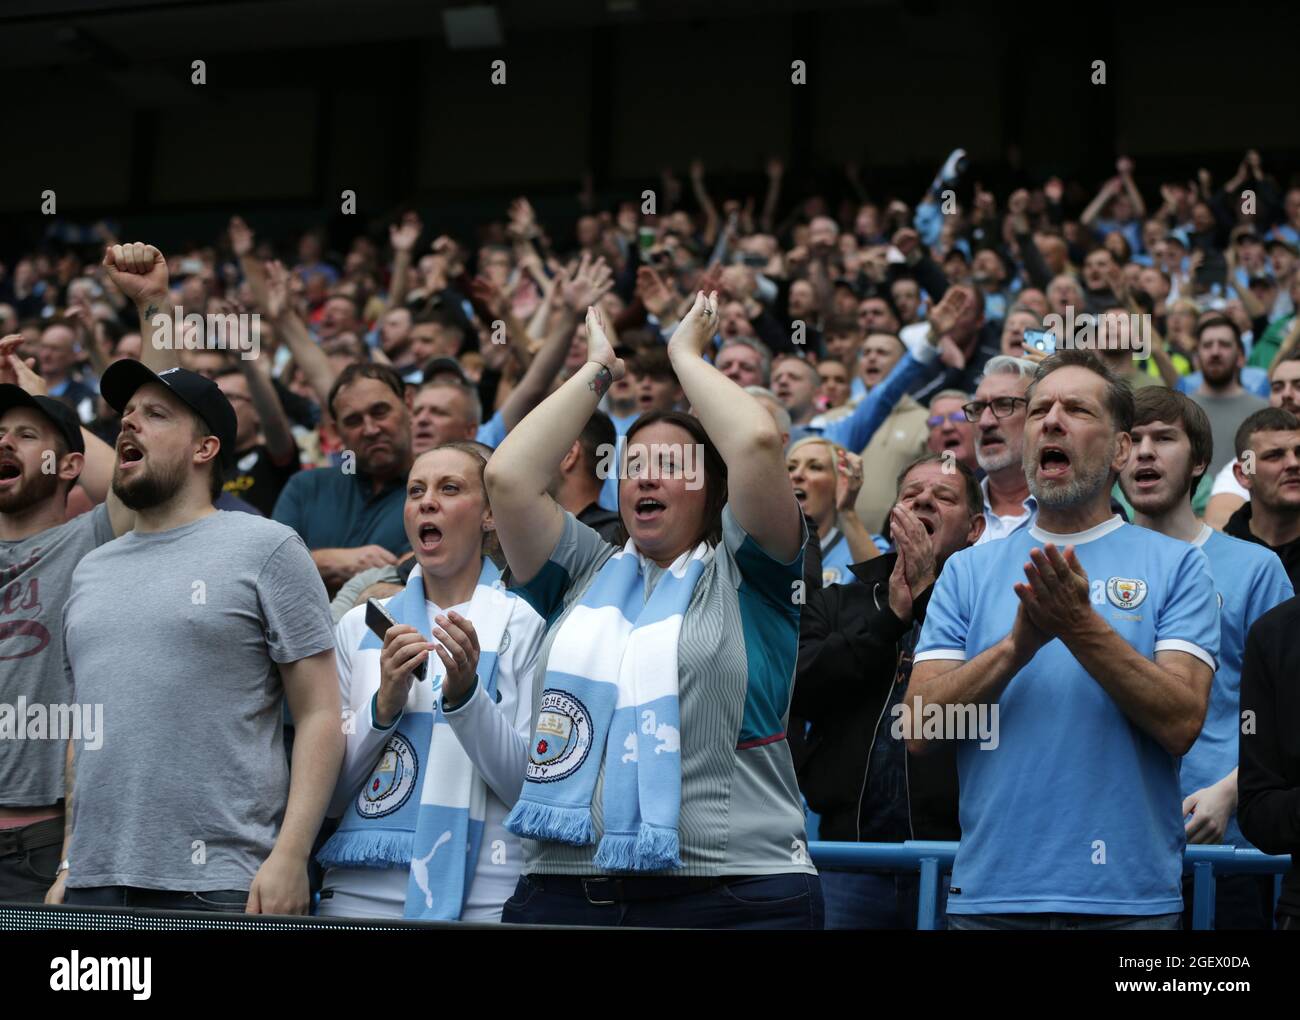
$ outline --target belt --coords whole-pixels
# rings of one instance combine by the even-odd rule
[[[0,858],[63,843],[65,821],[61,815],[16,828],[0,829]]]
[[[528,882],[544,892],[583,898],[594,905],[664,899],[700,892],[725,885],[734,880],[732,877],[593,877],[530,874],[525,876]]]

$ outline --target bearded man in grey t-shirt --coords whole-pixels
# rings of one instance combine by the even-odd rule
[[[308,856],[338,774],[344,746],[328,601],[309,552],[291,529],[264,519],[218,511],[212,506],[234,446],[235,414],[215,383],[178,367],[156,374],[139,363],[121,360],[104,372],[100,391],[122,417],[109,507],[134,514],[132,531],[87,555],[75,571],[63,623],[66,670],[78,702],[102,707],[103,731],[98,748],[80,740],[69,776],[70,834],[65,847],[65,868],[46,900],[74,904],[303,914],[309,909]],[[291,780],[284,753],[282,715],[286,701],[296,726]]]

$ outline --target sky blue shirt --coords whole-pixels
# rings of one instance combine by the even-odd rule
[[[619,480],[614,473],[605,478],[598,499],[598,505],[607,510],[618,512],[618,494]],[[615,428],[616,437],[620,438],[626,435],[632,424],[641,416],[638,412],[630,416],[621,417],[610,414],[609,416]]]
[[[1231,537],[1206,526],[1193,544],[1202,549],[1208,559],[1220,606],[1220,643],[1219,666],[1214,679],[1206,720],[1199,738],[1181,762],[1181,790],[1184,797],[1221,780],[1237,767],[1240,714],[1240,680],[1245,640],[1251,624],[1262,614],[1294,595],[1293,587],[1278,556],[1263,546]],[[1223,842],[1239,846],[1251,846],[1240,831],[1234,812]]]
[[[835,420],[821,427],[809,425],[792,427],[789,441],[791,445],[801,439],[816,434],[837,443],[856,454],[864,450],[879,427],[888,417],[895,406],[912,387],[933,375],[938,353],[937,349],[927,345],[919,348],[920,358],[909,351],[902,356],[885,379],[871,389],[850,415]]]
[[[947,903],[949,913],[1059,913],[1151,915],[1181,912],[1182,854],[1185,842],[1177,760],[1127,717],[1059,640],[1052,640],[1010,681],[998,701],[997,746],[982,750],[978,739],[958,744],[961,840]],[[1146,659],[1163,650],[1181,650],[1215,666],[1219,643],[1219,620],[1214,588],[1205,554],[1189,544],[1124,523],[1118,515],[1084,533],[1052,536],[1035,524],[995,542],[959,551],[946,562],[929,604],[914,661],[972,659],[1008,635],[1020,604],[1012,585],[1023,580],[1029,550],[1051,541],[1061,549],[1072,544],[1090,582],[1093,610]]]
[[[487,422],[479,425],[476,435],[476,440],[495,449],[504,440],[507,431],[504,422],[502,412],[498,409]]]

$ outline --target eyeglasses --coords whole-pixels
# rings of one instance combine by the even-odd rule
[[[990,401],[973,401],[964,405],[962,409],[966,420],[977,424],[986,408],[991,408],[996,419],[1004,419],[1014,414],[1018,405],[1027,405],[1027,399],[1022,397],[998,397]]]
[[[967,420],[964,409],[961,411],[953,412],[946,415],[934,415],[926,419],[927,426],[932,429],[940,426],[946,422],[958,423],[962,423]]]

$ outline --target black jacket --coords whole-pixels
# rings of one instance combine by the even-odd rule
[[[1230,536],[1258,544],[1275,552],[1280,559],[1296,591],[1300,593],[1300,538],[1277,547],[1270,546],[1252,532],[1250,526],[1252,515],[1252,503],[1248,501],[1232,514],[1224,528],[1224,532]]]
[[[1300,643],[1295,636],[1300,629],[1300,597],[1294,597],[1261,616],[1251,628],[1246,641],[1241,679],[1242,732],[1239,737],[1238,819],[1243,835],[1266,854],[1292,854],[1292,867],[1284,879],[1278,905],[1281,912],[1300,916],[1300,683]],[[1253,720],[1253,732],[1246,732],[1245,720]]]
[[[791,713],[811,721],[806,757],[798,766],[800,786],[811,808],[821,814],[820,835],[824,840],[857,841],[873,820],[859,816],[873,740],[896,739],[890,735],[892,718],[885,713],[892,696],[899,701],[903,691],[895,691],[895,679],[904,686],[910,676],[912,624],[903,624],[888,607],[888,580],[897,556],[891,553],[851,567],[855,581],[810,592],[801,615],[800,647]],[[923,756],[905,755],[905,776],[911,839],[958,840],[955,745],[945,744]],[[913,614],[919,631],[933,587],[916,600]]]
[[[621,520],[618,512],[607,510],[600,506],[597,502],[593,502],[576,515],[577,520],[596,531],[607,542],[611,544],[618,544],[618,535],[621,524]]]

